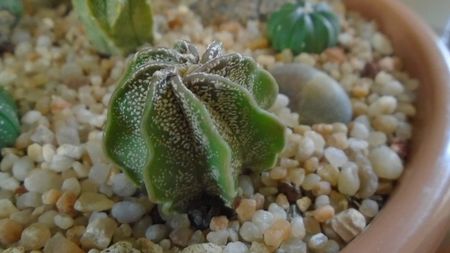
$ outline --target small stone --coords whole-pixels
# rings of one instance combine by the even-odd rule
[[[71,167],[74,162],[74,159],[61,155],[57,154],[53,156],[49,164],[49,169],[56,172],[63,172],[67,170]]]
[[[79,182],[76,178],[72,177],[71,178],[65,179],[62,184],[61,189],[62,191],[67,192],[72,192],[76,195],[78,196],[80,194],[81,190],[81,186]]]
[[[221,230],[219,231],[213,231],[208,233],[206,238],[208,242],[215,243],[213,244],[220,245],[224,245],[227,243],[228,237],[229,235],[227,230]]]
[[[340,167],[344,165],[348,160],[348,159],[346,155],[342,150],[332,147],[327,147],[324,152],[325,158],[329,161],[332,166],[336,167]]]
[[[223,251],[223,253],[248,253],[248,246],[241,242],[231,242],[227,244]]]
[[[1,220],[0,221],[0,244],[4,246],[7,246],[12,244],[19,240],[23,229],[23,226],[19,223],[15,222],[14,220],[8,219],[3,219]]]
[[[51,233],[49,229],[44,225],[42,224],[36,223],[34,224],[33,224],[28,227],[22,232],[19,244],[23,246],[27,250],[37,250],[41,249],[50,238],[51,237]]]
[[[55,225],[54,218],[58,213],[57,211],[53,210],[48,210],[39,216],[38,221],[40,223],[45,225],[50,228],[53,228]]]
[[[206,239],[202,231],[201,230],[196,230],[192,235],[189,244],[198,244],[206,242]],[[230,237],[231,239],[231,232],[229,229]]]
[[[321,223],[324,223],[330,220],[334,217],[335,211],[333,207],[329,205],[325,205],[315,210],[313,216],[314,214],[314,218]]]
[[[254,192],[254,188],[252,180],[249,176],[245,175],[241,175],[240,177],[239,175],[239,187],[242,191],[243,196],[247,198],[249,198],[253,196]]]
[[[78,245],[67,239],[61,234],[57,233],[49,240],[47,242],[43,251],[45,253],[58,253],[62,250],[66,253],[83,253],[84,251],[78,247]]]
[[[281,219],[286,220],[287,216],[287,214],[285,210],[277,204],[275,203],[271,203],[268,208],[268,211],[273,214],[274,220]]]
[[[265,244],[257,242],[252,242],[250,249],[250,253],[270,253],[271,251],[267,248]]]
[[[147,239],[143,238],[139,238],[141,239],[137,239],[133,244],[133,245],[139,252],[146,253],[163,253],[163,248],[160,246]]]
[[[394,51],[391,43],[387,37],[384,34],[377,32],[372,36],[371,41],[371,43],[375,50],[381,54],[384,55],[390,55],[394,53]]]
[[[56,203],[59,198],[62,194],[59,190],[54,189],[50,189],[50,190],[44,193],[43,192],[42,199],[42,203],[48,205],[52,205]]]
[[[61,185],[62,181],[60,176],[55,173],[51,171],[45,170],[33,170],[29,176],[25,178],[24,183],[25,188],[30,192],[34,192],[43,193],[51,189],[59,189]]]
[[[34,143],[27,147],[27,154],[30,159],[35,162],[42,162],[44,159],[43,154],[43,150],[42,146],[36,143]]]
[[[273,214],[270,212],[263,210],[259,210],[257,211],[256,211],[252,218],[252,222],[258,227],[261,232],[263,232],[267,229],[273,224],[274,218]]]
[[[210,228],[212,231],[216,231],[226,229],[228,226],[228,222],[229,224],[228,218],[225,216],[217,216],[212,218],[210,224]]]
[[[221,247],[212,243],[204,243],[202,244],[195,244],[188,247],[182,250],[181,253],[223,253],[223,251]]]
[[[190,226],[190,222],[189,218],[187,214],[177,214],[175,215],[169,219],[168,224],[172,229],[182,228],[186,228]]]
[[[378,214],[379,210],[379,206],[377,202],[373,200],[369,199],[364,199],[366,200],[363,200],[359,208],[359,211],[367,217],[372,218],[376,216]]]
[[[309,239],[308,244],[309,248],[315,250],[319,250],[323,248],[326,244],[328,241],[328,240],[327,236],[322,233],[319,233],[314,235]]]
[[[116,203],[112,206],[111,215],[121,223],[132,223],[137,221],[142,217],[145,212],[145,209],[140,203],[132,201],[121,201],[123,202],[118,202]]]
[[[66,231],[66,237],[71,241],[77,244],[78,245],[80,244],[80,240],[83,234],[85,233],[86,227],[82,225],[78,225],[70,228]]]
[[[14,221],[19,223],[25,226],[29,225],[31,223],[35,220],[35,217],[32,216],[32,209],[24,209],[26,210],[22,210],[12,213],[9,218]]]
[[[236,210],[236,212],[239,218],[239,220],[244,221],[252,220],[251,219],[256,210],[256,201],[253,199],[242,199],[239,204],[239,205]]]
[[[74,208],[75,206],[75,209],[81,212],[95,212],[107,210],[111,209],[114,204],[114,202],[106,197],[105,195],[91,192],[85,192],[81,194],[81,195],[75,203]]]
[[[301,210],[300,211],[304,212],[308,210],[312,203],[311,199],[308,197],[304,197],[296,201],[296,203],[297,207]]]
[[[89,179],[91,179],[91,180],[99,185],[105,183],[109,175],[111,168],[111,166],[104,164],[100,163],[98,164],[94,164],[89,173]]]
[[[284,194],[289,202],[290,203],[295,203],[302,195],[302,194],[299,188],[293,185],[288,183],[283,182],[279,184],[278,189],[279,187],[279,192]],[[304,173],[303,171],[303,175],[304,177]]]
[[[71,227],[74,223],[74,221],[70,216],[62,214],[56,214],[54,218],[54,224],[60,228],[66,230]]]
[[[4,173],[0,172],[0,189],[6,190],[9,191],[16,191],[20,186],[20,184],[18,180],[10,176],[9,173]]]
[[[11,214],[17,211],[17,209],[12,202],[8,199],[0,199],[0,219],[6,218],[10,216],[10,214]]]
[[[239,231],[240,236],[246,241],[248,242],[257,241],[261,240],[263,237],[263,232],[255,223],[251,222],[244,222]]]
[[[145,237],[154,242],[158,243],[169,235],[169,229],[166,225],[162,224],[156,224],[149,226],[145,233]]]
[[[83,247],[88,248],[94,248],[105,249],[110,243],[115,229],[116,229],[117,225],[114,220],[108,217],[104,213],[99,213],[96,217],[92,215],[89,223],[87,227],[85,232],[81,238],[80,241]]]
[[[119,173],[114,176],[112,182],[112,189],[115,194],[122,197],[127,197],[132,196],[135,192],[137,188],[136,187],[128,178],[124,173]]]
[[[188,244],[190,240],[193,233],[192,229],[188,227],[182,227],[175,229],[170,233],[169,237],[174,244],[182,247],[186,247]]]
[[[65,156],[76,160],[80,159],[83,154],[84,151],[82,147],[80,146],[68,144],[63,144],[56,150],[56,154],[59,155]]]
[[[152,225],[152,218],[148,216],[144,216],[143,218],[134,224],[133,229],[133,236],[138,238],[143,237],[145,237],[147,228],[149,228],[150,225]]]
[[[25,249],[22,247],[11,247],[7,249],[6,248],[3,252],[2,250],[2,253],[25,253]]]
[[[264,232],[264,240],[265,244],[271,247],[278,248],[281,244],[284,241],[288,239],[291,234],[291,227],[289,222],[283,219],[279,219],[274,222],[272,226]]]
[[[123,241],[122,241],[114,244],[106,249],[102,250],[101,253],[139,253],[142,252],[134,248],[131,242]]]
[[[75,213],[75,210],[74,205],[77,199],[77,196],[72,192],[64,192],[61,196],[56,203],[56,206],[59,212],[64,213],[71,215]]]
[[[380,146],[370,151],[369,158],[372,164],[375,173],[381,178],[389,179],[393,180],[398,179],[401,175],[403,171],[403,166],[402,162],[400,158],[393,150],[386,146]]]
[[[358,211],[352,208],[339,212],[331,221],[331,225],[334,231],[346,242],[350,241],[363,231],[366,226],[366,221],[363,215]]]
[[[17,159],[14,163],[12,167],[13,176],[17,179],[21,181],[25,180],[25,179],[29,173],[33,168],[33,164],[32,160],[28,157],[24,157]]]
[[[27,192],[17,197],[16,202],[16,204],[17,208],[22,209],[30,207],[34,207],[35,208],[40,206],[41,205],[42,205],[41,195],[39,193],[35,192]]]
[[[356,194],[360,187],[360,181],[358,173],[358,168],[356,164],[350,162],[345,164],[342,168],[338,178],[338,186],[339,192],[340,192],[349,196],[353,196]]]
[[[301,240],[299,240],[296,238],[292,238],[282,243],[279,249],[280,252],[287,253],[307,253],[307,247],[306,243]]]
[[[292,236],[299,240],[301,240],[305,237],[306,233],[305,226],[303,220],[304,219],[300,216],[296,217],[291,220],[291,226]]]

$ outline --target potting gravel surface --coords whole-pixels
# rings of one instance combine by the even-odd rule
[[[12,52],[2,52],[0,59],[0,84],[10,91],[18,103],[23,130],[14,147],[3,149],[0,165],[0,246],[7,252],[118,252],[127,248],[131,252],[182,252],[265,253],[337,252],[366,228],[382,207],[402,173],[412,128],[409,121],[415,114],[415,90],[420,84],[402,71],[402,60],[396,57],[388,37],[379,32],[375,24],[345,10],[340,1],[333,1],[332,6],[341,18],[343,30],[339,36],[339,45],[319,55],[303,54],[294,57],[288,50],[278,53],[273,51],[264,35],[265,23],[251,20],[244,24],[234,21],[227,21],[215,26],[205,26],[187,6],[155,5],[156,46],[170,47],[179,39],[191,40],[203,51],[208,43],[215,39],[222,41],[226,50],[253,56],[260,65],[268,69],[280,63],[301,62],[321,69],[340,82],[351,98],[354,115],[350,124],[337,123],[308,126],[298,124],[299,115],[287,108],[290,99],[280,93],[271,111],[288,127],[286,146],[275,168],[260,175],[243,175],[239,177],[239,196],[235,209],[237,216],[229,219],[224,216],[213,217],[208,229],[196,229],[185,214],[176,215],[162,225],[155,204],[149,201],[144,191],[132,184],[123,173],[106,158],[102,149],[102,127],[105,121],[108,102],[116,82],[121,76],[126,64],[126,58],[99,56],[90,45],[76,16],[63,5],[56,9],[41,9],[32,15],[25,15],[11,37],[15,46]],[[103,250],[118,242],[113,249]]]

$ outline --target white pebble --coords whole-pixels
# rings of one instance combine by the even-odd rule
[[[63,229],[67,229],[73,226],[74,222],[74,221],[70,216],[63,214],[58,214],[54,216],[54,224],[60,228]]]
[[[187,214],[176,214],[169,219],[168,224],[172,229],[183,228],[187,228],[190,226],[190,222],[188,217]]]
[[[123,201],[114,204],[111,211],[111,215],[121,223],[132,223],[137,221],[142,217],[145,212],[145,209],[140,203],[132,201]]]
[[[387,137],[385,133],[377,131],[373,132],[372,131],[369,135],[368,142],[370,147],[375,147],[386,144],[387,140]]]
[[[315,148],[315,152],[319,154],[321,154],[322,153],[326,142],[325,141],[321,135],[313,131],[307,131],[304,136],[309,138],[313,141]]]
[[[334,147],[330,147],[326,148],[324,153],[325,157],[330,163],[333,166],[337,168],[343,166],[348,160],[347,155],[341,150]]]
[[[294,217],[291,221],[292,236],[296,238],[298,240],[303,240],[304,236],[305,238],[306,232],[305,226],[303,220],[304,219],[300,216],[296,216],[298,217]]]
[[[23,124],[27,125],[31,125],[39,121],[42,117],[42,116],[41,112],[33,110],[32,110],[25,113],[21,120]]]
[[[27,192],[17,197],[16,202],[16,206],[20,209],[28,208],[29,207],[33,207],[35,208],[40,206],[41,204],[42,206],[41,196],[42,195],[37,192]]]
[[[81,186],[78,180],[77,179],[72,177],[64,180],[61,187],[61,190],[67,192],[69,191],[74,193],[77,195],[79,195],[81,191]]]
[[[252,222],[263,232],[267,229],[273,224],[274,218],[273,214],[270,212],[263,210],[257,210],[253,216],[252,218]]]
[[[33,163],[29,157],[24,157],[17,159],[14,163],[12,168],[13,176],[17,179],[21,181],[23,181],[29,173],[33,168]]]
[[[369,129],[363,124],[357,122],[355,123],[354,123],[350,133],[350,136],[355,138],[364,140],[368,138],[369,136]]]
[[[15,161],[19,159],[19,157],[11,153],[8,153],[1,159],[0,164],[0,170],[3,171],[7,171],[11,170]]]
[[[375,50],[379,52],[380,54],[385,55],[389,55],[393,54],[394,51],[391,43],[387,37],[384,34],[377,32],[372,36],[371,41],[371,43]]]
[[[135,193],[136,189],[136,187],[124,173],[120,173],[115,175],[112,180],[112,189],[115,194],[122,197],[127,197],[131,196]]]
[[[30,137],[31,141],[41,144],[48,144],[53,142],[54,138],[54,134],[48,127],[41,125],[39,125],[34,131]]]
[[[24,180],[24,184],[25,188],[29,191],[43,193],[51,189],[60,189],[61,183],[61,177],[53,172],[52,171],[44,170],[34,170],[36,171],[32,171],[30,175]]]
[[[36,143],[34,143],[27,147],[27,154],[30,159],[35,162],[41,162],[44,160],[43,155],[43,150],[42,146]]]
[[[43,150],[42,148],[43,154],[43,158],[45,162],[50,163],[52,161],[53,157],[54,156],[56,152],[54,146],[50,144],[47,144],[43,145]]]
[[[247,245],[241,242],[229,242],[225,248],[224,247],[223,253],[248,253],[249,251]]]
[[[379,210],[379,206],[377,202],[373,200],[369,199],[364,199],[366,200],[363,200],[359,208],[359,211],[366,216],[370,218],[374,217],[378,214]]]
[[[228,230],[221,230],[217,231],[213,231],[208,233],[206,238],[208,242],[215,243],[213,244],[220,245],[224,245],[227,243],[228,235]]]
[[[162,224],[155,224],[148,227],[145,233],[146,238],[154,242],[158,243],[169,235],[169,229],[166,225]]]
[[[76,160],[80,159],[83,154],[84,149],[80,146],[68,144],[63,144],[62,146],[58,147],[57,151],[55,152],[59,155],[65,156]]]
[[[269,206],[268,211],[273,214],[274,221],[278,219],[287,219],[287,214],[286,212],[282,207],[275,203],[271,203]]]
[[[322,233],[319,233],[314,235],[309,239],[308,244],[308,245],[311,249],[315,250],[323,248],[326,244],[328,240],[327,236]]]
[[[262,231],[252,222],[244,222],[239,231],[240,236],[246,241],[248,242],[257,241],[262,239],[263,235]]]
[[[62,172],[68,170],[72,165],[74,161],[72,158],[57,154],[53,156],[49,164],[49,168],[54,171],[57,172]]]
[[[9,215],[17,211],[17,209],[12,202],[8,199],[0,199],[0,219],[1,219],[9,217]]]
[[[344,165],[341,170],[339,174],[338,181],[338,190],[342,193],[349,196],[352,196],[356,194],[360,187],[360,180],[358,174],[358,167],[353,163],[349,162]]]
[[[280,247],[276,252],[277,253],[307,253],[307,246],[305,242],[296,238],[292,238],[282,243]]]
[[[3,189],[9,191],[15,191],[20,185],[17,179],[16,179],[12,177],[7,173],[0,172],[0,189]]]
[[[399,178],[403,171],[403,165],[401,160],[399,156],[393,150],[386,146],[380,146],[370,151],[369,158],[373,166],[375,173],[381,178],[394,180]]]
[[[298,160],[303,161],[307,159],[312,156],[315,150],[315,145],[312,139],[307,137],[304,137],[300,139],[298,146],[296,157]]]
[[[94,164],[89,173],[89,179],[91,179],[91,180],[99,185],[105,183],[109,175],[111,168],[111,166],[106,164],[98,163],[99,164]]]

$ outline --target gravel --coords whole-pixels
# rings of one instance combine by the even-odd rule
[[[4,53],[0,59],[0,81],[16,98],[21,117],[22,132],[14,147],[2,149],[0,165],[0,241],[3,247],[19,247],[46,252],[62,248],[72,252],[99,252],[119,241],[131,241],[125,247],[137,247],[140,242],[161,252],[225,252],[278,253],[337,252],[362,232],[382,208],[404,170],[409,138],[414,134],[411,122],[416,113],[414,104],[419,83],[401,70],[402,61],[396,56],[390,41],[375,24],[345,10],[340,1],[331,1],[343,24],[338,46],[319,55],[307,54],[294,55],[288,50],[278,53],[269,48],[263,31],[264,25],[253,19],[241,24],[234,20],[224,21],[216,26],[204,26],[196,15],[185,6],[168,1],[155,1],[155,46],[171,46],[177,39],[189,39],[202,50],[213,39],[223,40],[226,51],[237,51],[254,57],[259,64],[269,70],[281,63],[303,63],[320,69],[338,81],[351,98],[354,115],[350,123],[319,124],[311,126],[298,124],[299,115],[288,108],[290,98],[280,93],[270,111],[288,127],[285,147],[273,169],[260,175],[248,174],[238,177],[239,196],[234,207],[237,217],[213,216],[207,230],[196,230],[185,215],[170,216],[166,224],[160,224],[160,218],[154,215],[158,207],[147,198],[145,191],[135,184],[105,157],[102,147],[102,130],[110,97],[126,65],[126,57],[102,57],[92,50],[73,12],[68,11],[63,5],[51,11],[40,9],[31,16],[25,15],[12,36],[15,47],[13,53]]]

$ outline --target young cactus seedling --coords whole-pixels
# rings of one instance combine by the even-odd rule
[[[16,140],[20,133],[20,123],[18,118],[17,109],[14,101],[10,95],[0,86],[0,149],[14,144]]]
[[[284,145],[284,126],[272,115],[264,110],[272,105],[278,92],[278,86],[270,74],[256,65],[252,59],[236,53],[224,55],[222,44],[214,41],[200,57],[196,48],[188,42],[182,41],[177,43],[173,49],[159,48],[140,51],[132,58],[128,68],[111,99],[105,131],[104,143],[107,155],[137,184],[144,183],[151,200],[159,204],[162,211],[168,213],[175,211],[185,212],[194,203],[205,195],[219,197],[226,206],[231,206],[236,194],[236,179],[243,169],[249,169],[258,172],[272,167]]]
[[[113,54],[119,54],[123,55],[134,51],[140,46],[147,42],[150,43],[153,41],[153,18],[150,0],[116,0],[112,1],[98,0],[72,0],[73,6],[84,26],[86,34],[96,49],[101,53],[110,55]]]

